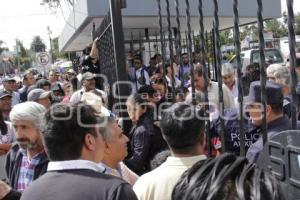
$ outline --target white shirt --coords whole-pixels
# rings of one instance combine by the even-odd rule
[[[204,155],[198,155],[200,156],[184,157],[175,157],[169,156],[165,162],[155,169],[141,176],[134,185],[133,188],[139,200],[171,200],[171,196],[173,189],[175,185],[178,181],[183,173],[197,162],[201,160],[205,160],[207,157]]]
[[[94,162],[87,160],[70,160],[66,161],[53,161],[49,162],[48,166],[47,171],[60,171],[65,170],[82,169],[89,169],[98,172],[103,173],[105,172],[105,168],[101,166]]]
[[[174,87],[177,88],[181,86],[181,81],[176,77],[174,77],[175,81]],[[172,87],[172,78],[170,78],[167,76],[165,76],[168,83],[168,86],[171,87]]]

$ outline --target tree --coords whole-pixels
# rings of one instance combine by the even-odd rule
[[[1,40],[0,41],[0,54],[1,56],[2,52],[10,50],[6,47],[2,47],[2,45],[5,43]]]
[[[40,36],[36,36],[32,39],[34,40],[32,41],[30,49],[34,52],[45,52],[46,46]]]
[[[245,36],[252,36],[252,41],[254,41],[258,40],[258,29],[256,25],[257,24],[251,24],[253,25],[243,26],[245,27],[241,28],[241,31],[240,36],[241,40],[243,40],[247,37]]]
[[[25,49],[25,48],[22,41],[18,40],[16,42],[18,49],[18,57],[15,57],[14,62],[15,63],[17,63],[19,58],[19,63],[22,69],[27,69],[31,67],[32,65],[33,58],[30,55],[30,54],[29,50]]]
[[[232,31],[231,29],[229,30],[221,31],[220,34],[220,41],[221,45],[232,45],[234,42],[232,35]]]
[[[58,37],[54,38],[53,37],[52,44],[52,52],[53,60],[56,60],[58,58],[68,58],[68,57],[67,53],[61,53],[59,50]]]
[[[16,42],[18,47],[18,51],[20,52],[18,52],[21,57],[27,57],[28,55],[28,53],[24,46],[22,41],[18,40]]]
[[[295,15],[295,33],[296,35],[300,35],[300,13],[297,13],[297,15]]]
[[[288,32],[287,28],[277,19],[271,19],[273,20],[269,20],[265,21],[266,30],[271,32],[273,33],[273,37],[276,38],[280,38],[286,36],[287,36]]]

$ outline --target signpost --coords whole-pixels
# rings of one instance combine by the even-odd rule
[[[46,52],[38,52],[40,53],[36,53],[36,60],[37,64],[41,66],[44,70],[44,76],[46,76],[46,68],[51,62],[50,55]]]

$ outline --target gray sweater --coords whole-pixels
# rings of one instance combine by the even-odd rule
[[[130,185],[124,181],[116,177],[115,177],[87,169],[75,169],[77,170],[54,171],[48,172],[32,183],[24,192],[20,200],[122,200],[138,200]]]

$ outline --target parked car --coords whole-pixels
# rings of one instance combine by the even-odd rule
[[[250,49],[252,50],[241,51],[242,72],[245,73],[246,69],[246,65],[247,66],[254,63],[260,63],[260,53],[258,49]],[[265,59],[267,64],[271,64],[278,63],[283,64],[285,65],[283,57],[279,49],[271,48],[269,49],[265,49]],[[233,56],[229,61],[233,66],[237,68],[237,63],[236,56]]]

